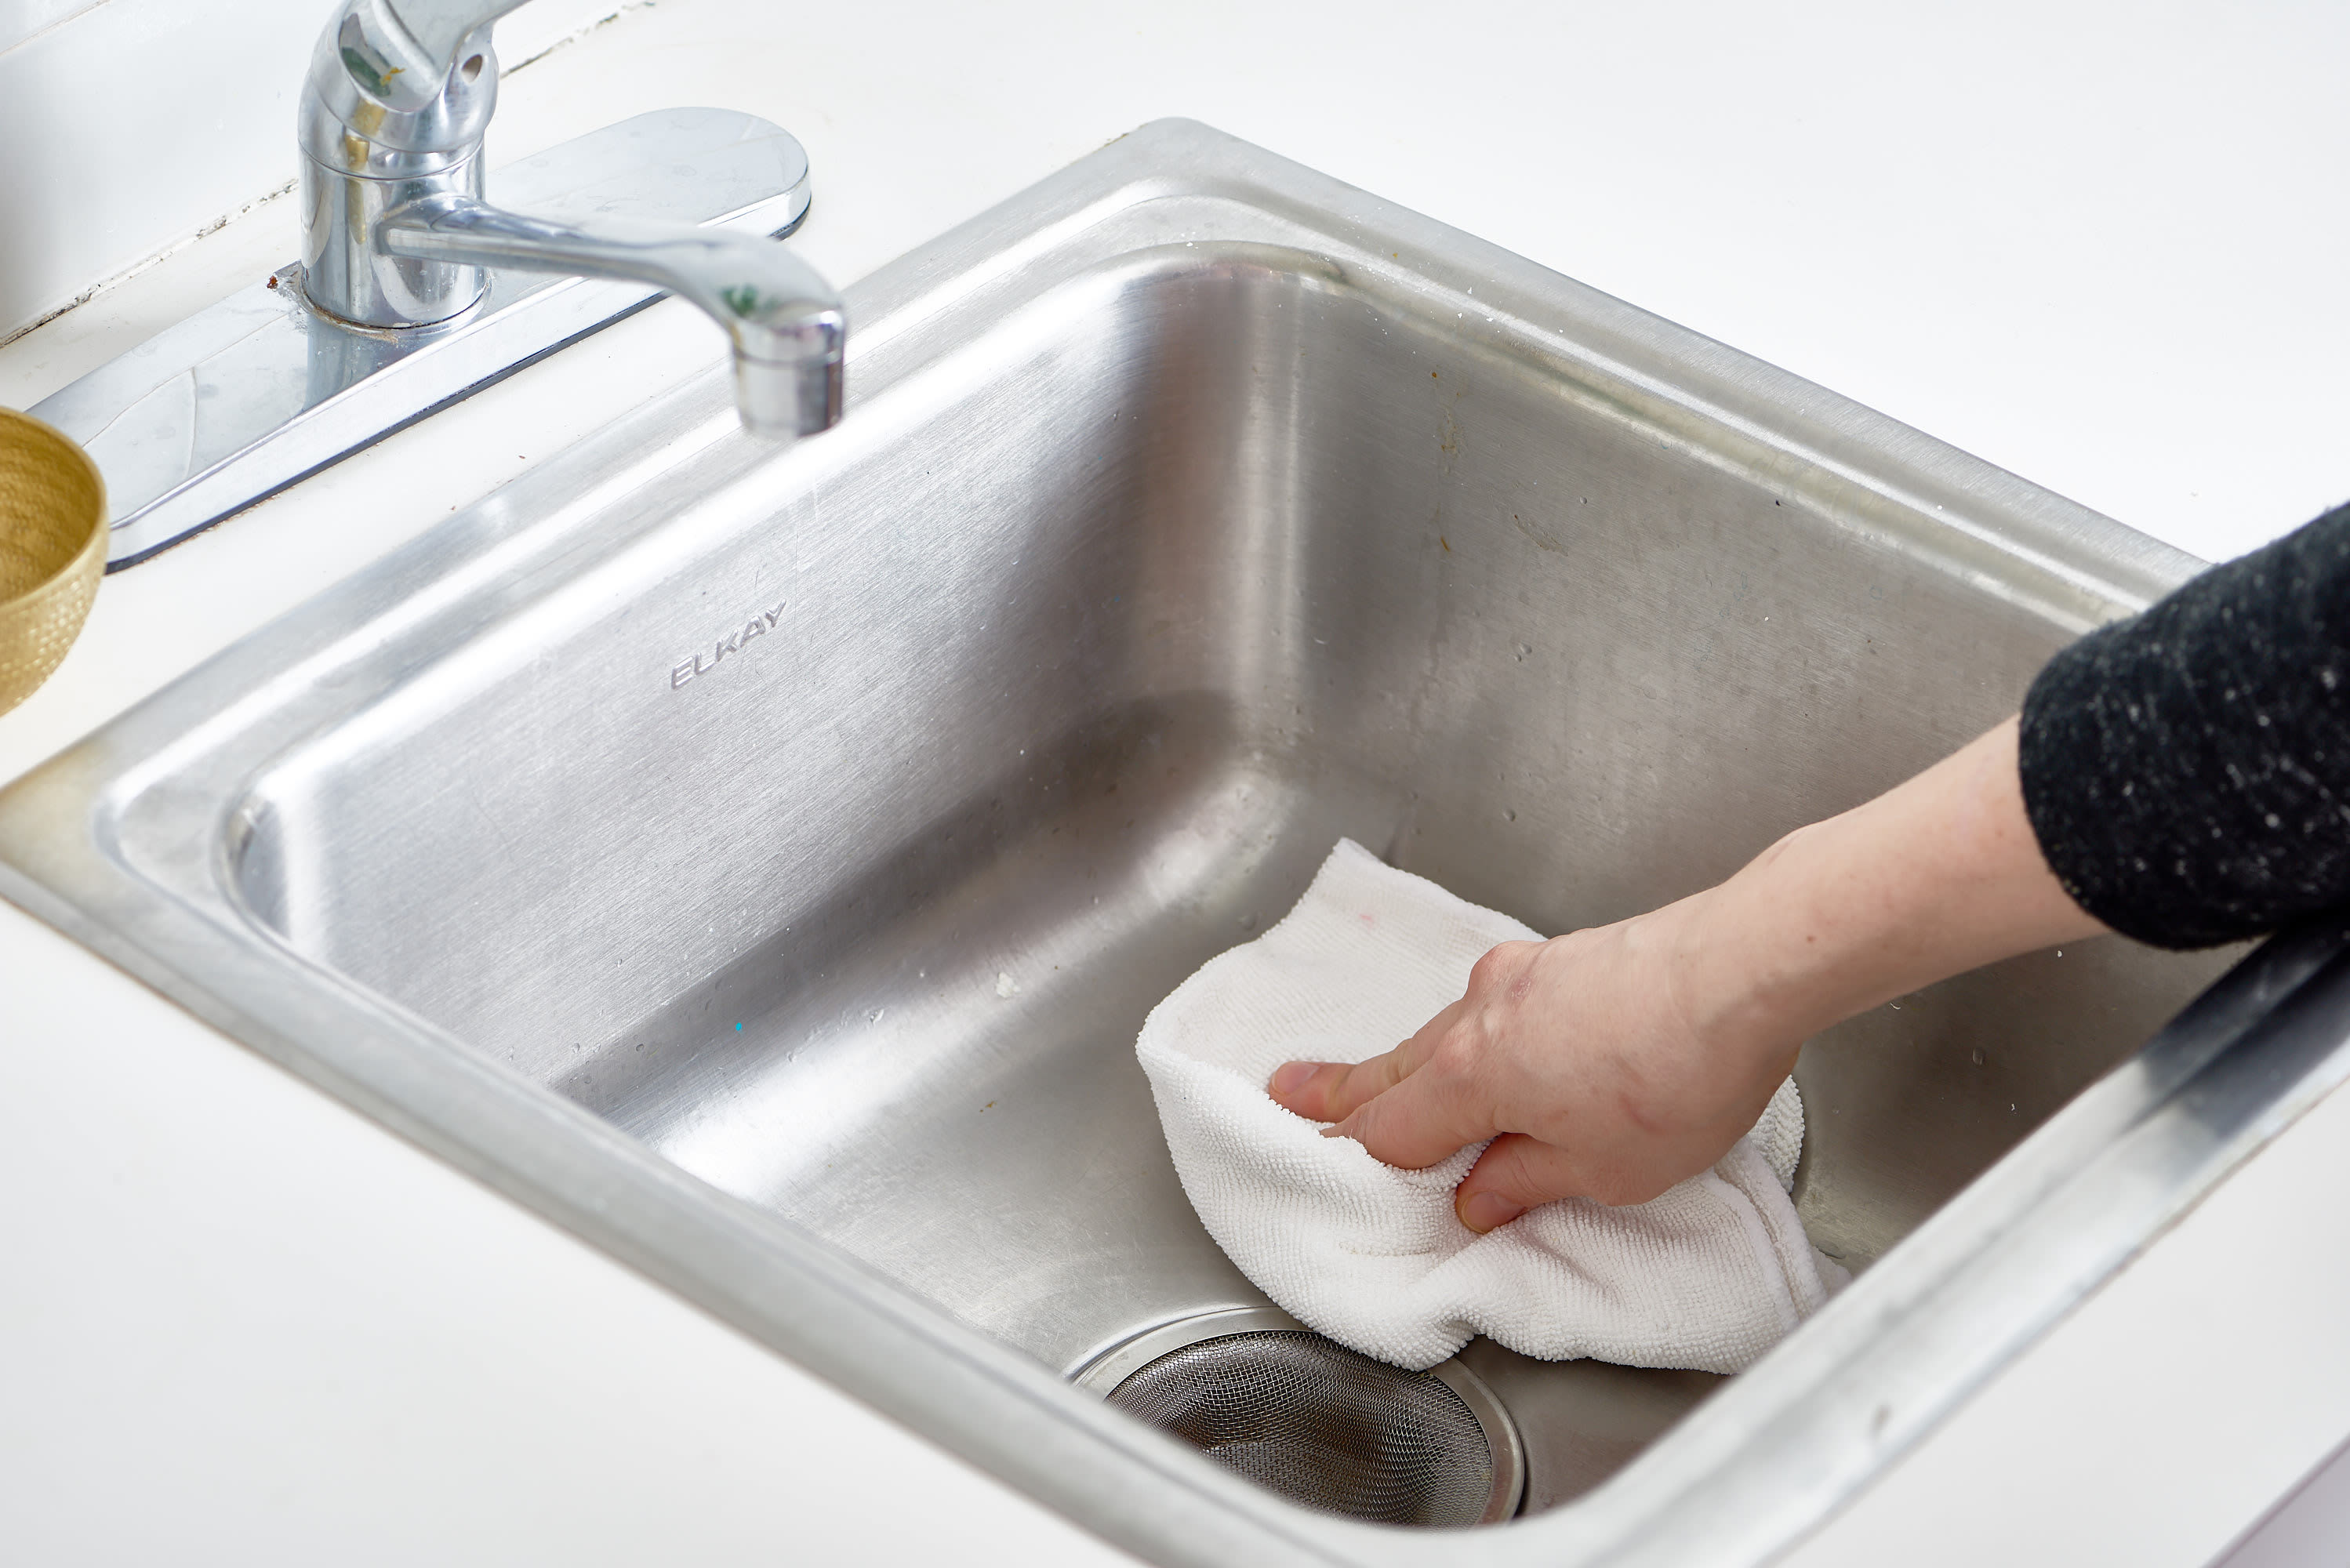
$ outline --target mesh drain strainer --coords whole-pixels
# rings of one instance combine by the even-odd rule
[[[1090,1366],[1080,1381],[1107,1391],[1108,1403],[1191,1444],[1243,1475],[1305,1505],[1357,1519],[1382,1523],[1464,1527],[1507,1518],[1515,1507],[1522,1468],[1516,1438],[1506,1413],[1475,1376],[1454,1361],[1429,1372],[1407,1372],[1357,1354],[1307,1330],[1278,1313],[1253,1310],[1206,1314],[1139,1337]]]

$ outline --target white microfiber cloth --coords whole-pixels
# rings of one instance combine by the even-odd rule
[[[1210,1232],[1245,1274],[1290,1314],[1343,1345],[1412,1370],[1440,1363],[1478,1332],[1530,1356],[1733,1373],[1748,1366],[1821,1303],[1843,1273],[1811,1248],[1787,1193],[1803,1139],[1802,1106],[1792,1080],[1781,1087],[1755,1128],[1713,1168],[1644,1204],[1612,1209],[1581,1198],[1546,1204],[1482,1237],[1459,1223],[1451,1197],[1482,1145],[1418,1172],[1392,1167],[1272,1101],[1264,1087],[1273,1070],[1290,1059],[1356,1062],[1392,1048],[1463,993],[1472,964],[1497,942],[1539,939],[1520,922],[1466,902],[1342,839],[1293,912],[1258,939],[1214,958],[1151,1012],[1137,1043],[1183,1188]]]

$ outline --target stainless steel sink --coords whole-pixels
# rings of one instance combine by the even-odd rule
[[[653,403],[224,655],[0,796],[0,889],[285,1064],[1108,1538],[1160,1561],[1755,1563],[1798,1539],[2342,1075],[2350,1005],[2333,927],[2271,942],[2166,1030],[2231,956],[2168,957],[2108,940],[2010,963],[1901,1001],[1813,1042],[1799,1068],[1812,1127],[1797,1195],[1814,1240],[1861,1274],[1831,1307],[1740,1379],[1531,1362],[1481,1343],[1468,1354],[1523,1431],[1530,1518],[1466,1533],[1374,1528],[1299,1510],[1102,1406],[1065,1380],[1106,1346],[1188,1314],[1263,1302],[1202,1232],[1176,1183],[1130,1044],[1143,1012],[1200,962],[1280,916],[1338,835],[1550,930],[1619,918],[1716,880],[1783,832],[1887,787],[2007,713],[2051,650],[2183,578],[2194,561],[1796,379],[1440,226],[1195,125],[1169,121],[1128,137],[853,289],[852,408],[839,430],[779,454],[740,434],[721,372]]]

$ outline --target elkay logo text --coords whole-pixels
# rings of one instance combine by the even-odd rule
[[[726,658],[741,651],[752,639],[765,635],[775,628],[786,606],[780,604],[753,616],[740,628],[717,640],[709,654],[697,653],[673,665],[671,674],[672,690],[680,688],[700,676],[706,675]]]

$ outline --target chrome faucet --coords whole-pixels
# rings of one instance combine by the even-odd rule
[[[302,166],[304,296],[320,314],[369,330],[431,327],[462,316],[484,297],[489,267],[647,282],[696,304],[726,331],[733,349],[737,408],[745,429],[786,439],[826,430],[840,418],[846,317],[837,293],[793,253],[763,236],[678,223],[553,222],[501,210],[484,202],[483,137],[494,108],[497,74],[489,26],[524,0],[346,0],[319,37],[301,98],[298,123]]]
[[[784,129],[738,110],[680,108],[644,113],[501,168],[495,184],[518,213],[484,202],[484,134],[494,108],[497,75],[489,26],[524,0],[342,0],[314,51],[298,109],[304,253],[302,256],[52,394],[32,410],[84,445],[102,471],[109,506],[109,570],[132,565],[640,308],[666,291],[689,299],[721,324],[733,348],[734,400],[743,427],[778,444],[826,429],[841,416],[846,317],[837,292],[775,238],[794,232],[809,209],[806,151]]]

